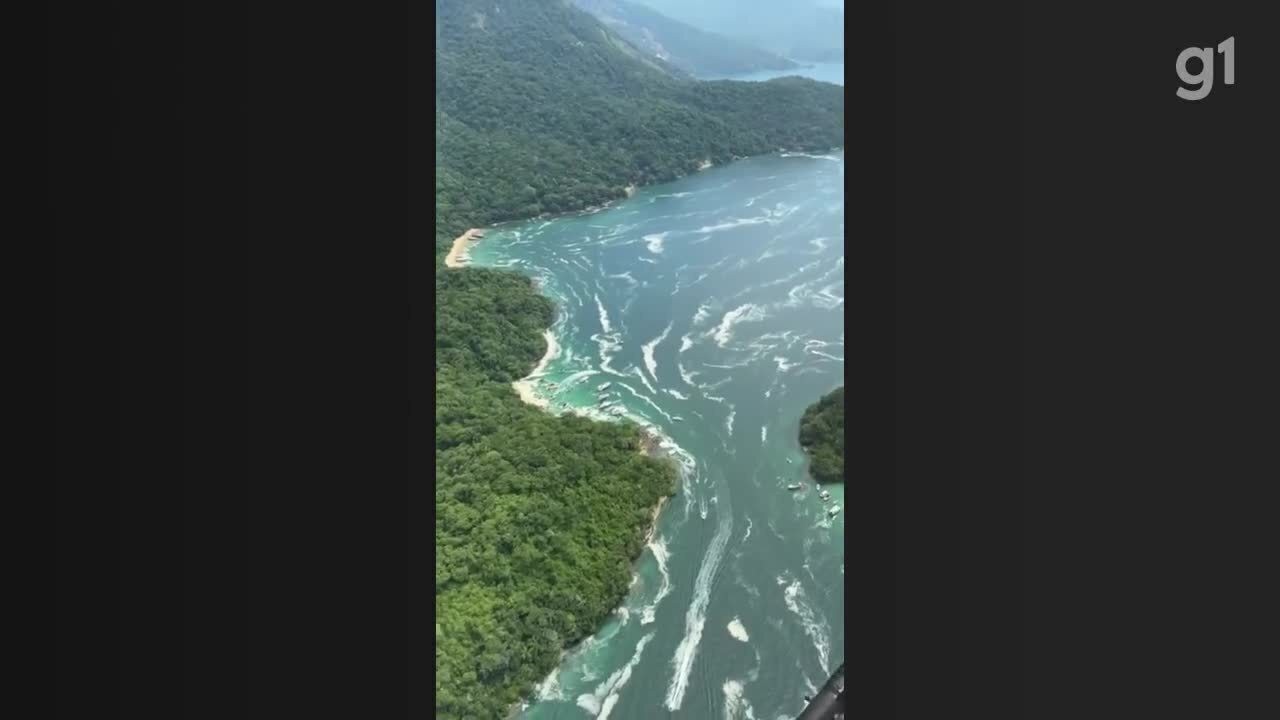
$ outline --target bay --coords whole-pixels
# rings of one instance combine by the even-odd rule
[[[527,272],[557,304],[554,351],[531,382],[552,413],[579,412],[612,422],[623,416],[653,429],[683,469],[678,493],[662,510],[654,536],[638,562],[631,592],[606,625],[566,656],[521,714],[529,719],[793,717],[843,658],[843,514],[828,516],[829,504],[844,505],[843,486],[831,486],[831,504],[820,501],[796,438],[803,409],[843,382],[843,151],[826,154],[786,153],[743,160],[641,191],[614,206],[573,216],[508,224],[492,229],[471,253],[473,264]],[[786,485],[799,482],[806,488],[792,493]]]

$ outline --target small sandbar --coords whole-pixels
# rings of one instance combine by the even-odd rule
[[[549,400],[538,393],[536,387],[537,378],[544,374],[546,367],[559,353],[559,347],[554,333],[549,329],[544,331],[544,337],[547,343],[547,349],[537,365],[529,375],[522,379],[512,383],[513,388],[517,391],[522,401],[545,410],[550,406]]]
[[[472,246],[484,236],[484,230],[474,228],[468,230],[460,236],[454,240],[451,248],[445,259],[446,266],[452,268],[465,267],[470,261],[469,253]]]

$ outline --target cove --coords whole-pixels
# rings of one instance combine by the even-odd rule
[[[571,651],[529,699],[523,718],[646,718],[793,717],[843,658],[843,514],[829,517],[808,474],[796,437],[799,418],[806,407],[843,382],[844,236],[843,151],[826,154],[785,153],[742,160],[639,192],[620,203],[588,213],[495,226],[470,251],[471,263],[531,274],[558,306],[551,349],[525,387],[550,413],[579,412],[607,421],[627,419],[652,429],[682,469],[678,493],[662,511],[627,598],[602,629]],[[843,486],[830,486],[833,503],[844,506]]]

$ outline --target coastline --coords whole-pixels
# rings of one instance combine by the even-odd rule
[[[446,266],[452,268],[459,268],[467,266],[470,262],[469,253],[471,247],[483,237],[485,230],[473,227],[454,240],[451,248],[445,259]]]
[[[550,402],[536,392],[536,379],[544,374],[546,367],[559,353],[559,345],[553,332],[549,328],[544,331],[544,337],[547,343],[547,350],[529,375],[512,383],[513,387],[522,401],[544,410],[549,410]]]

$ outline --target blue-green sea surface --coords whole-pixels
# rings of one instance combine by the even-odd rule
[[[638,562],[631,593],[603,628],[571,652],[533,694],[521,716],[537,720],[580,718],[793,718],[843,658],[843,514],[829,515],[830,507],[844,505],[843,486],[831,486],[829,502],[821,501],[797,441],[798,420],[806,407],[843,382],[844,262],[843,153],[769,155],[711,168],[670,184],[646,188],[624,201],[596,212],[494,227],[470,254],[475,265],[510,268],[534,276],[557,304],[553,355],[532,381],[554,412],[580,411],[608,420],[626,416],[655,430],[683,469],[679,492],[662,510],[654,536]]]

